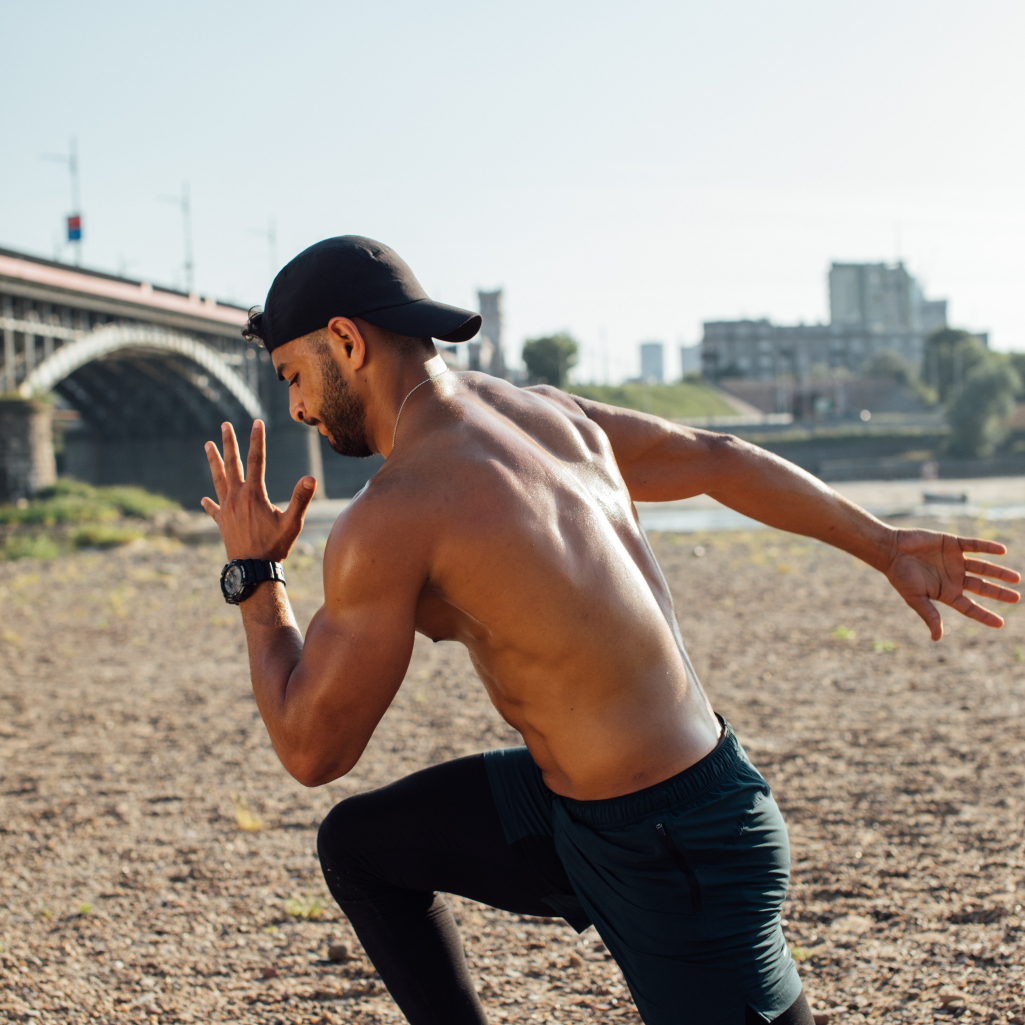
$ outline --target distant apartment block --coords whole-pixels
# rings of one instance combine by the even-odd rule
[[[652,341],[640,344],[640,357],[641,369],[640,378],[643,382],[660,384],[664,382],[664,347],[662,342]]]
[[[947,300],[929,300],[904,265],[832,263],[829,273],[830,324],[775,325],[766,319],[733,321],[705,322],[701,348],[702,368],[705,375],[713,378],[729,376],[765,379],[787,377],[805,381],[815,370],[833,371],[843,368],[858,374],[882,351],[894,351],[916,367],[922,364],[925,337],[933,330],[947,326]]]

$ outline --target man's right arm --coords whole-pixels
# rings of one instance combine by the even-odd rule
[[[794,464],[732,436],[697,430],[649,415],[560,394],[562,402],[571,401],[604,431],[633,501],[669,501],[706,493],[726,506],[770,526],[818,539],[849,552],[885,574],[902,598],[926,622],[935,641],[943,635],[942,620],[933,602],[938,601],[987,626],[1002,627],[1004,619],[973,601],[966,592],[1012,604],[1018,602],[1019,593],[981,578],[1017,583],[1021,575],[1007,567],[971,557],[973,553],[1004,555],[1007,549],[997,542],[930,531],[897,529],[878,519]]]
[[[885,564],[892,529],[796,465],[733,436],[695,429],[633,410],[616,407],[578,397],[564,395],[604,431],[632,500],[647,502],[674,501],[706,493],[728,507],[776,528],[813,537],[844,548],[879,569]]]

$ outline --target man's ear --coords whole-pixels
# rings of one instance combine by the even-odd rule
[[[353,371],[360,369],[365,362],[367,353],[365,340],[356,324],[350,319],[342,317],[335,317],[330,320],[327,326],[329,344],[335,349],[339,356],[343,356],[345,360]]]

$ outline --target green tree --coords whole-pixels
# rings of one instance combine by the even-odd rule
[[[913,386],[916,376],[914,368],[906,359],[896,352],[890,349],[885,349],[877,354],[864,369],[864,375],[870,377],[892,379],[899,385],[906,387]]]
[[[930,407],[937,404],[938,398],[934,390],[920,378],[914,366],[896,351],[885,349],[877,354],[865,368],[864,373],[866,377],[887,378],[894,380],[897,385],[912,390],[923,405]]]
[[[988,353],[986,358],[968,373],[960,395],[954,399],[948,409],[947,418],[952,431],[947,448],[953,456],[976,457],[990,455],[1007,434],[1006,422],[1014,408],[1015,396],[1022,391],[1022,380],[1010,361],[1006,357]]]
[[[578,349],[576,341],[568,334],[560,333],[555,335],[528,339],[523,346],[523,359],[532,383],[544,383],[561,388],[565,385],[569,369],[576,365]]]
[[[1014,368],[1025,385],[1025,352],[1014,352],[1006,354]],[[1025,387],[1024,389],[1016,395],[1016,399],[1020,402],[1025,400]]]
[[[973,368],[985,361],[989,355],[989,350],[967,331],[949,328],[944,328],[931,333],[926,340],[922,371],[922,377],[936,392],[940,402],[946,404],[957,397],[960,389],[964,384]]]

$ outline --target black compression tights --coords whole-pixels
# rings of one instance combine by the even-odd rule
[[[528,837],[511,845],[506,842],[481,754],[431,767],[380,789],[346,799],[334,808],[319,828],[318,851],[327,885],[349,920],[373,964],[411,1025],[486,1025],[487,1017],[472,984],[454,917],[438,891],[458,894],[491,906],[519,914],[547,917],[554,913],[542,900],[543,896],[573,891],[550,838]],[[773,1025],[812,1025],[812,1014],[803,994]],[[764,1019],[749,1011],[747,1025],[765,1025]]]

